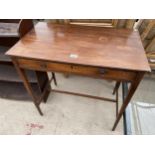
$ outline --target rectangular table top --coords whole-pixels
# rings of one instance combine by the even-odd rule
[[[101,27],[94,27],[74,25],[53,24],[51,23],[40,22],[16,44],[7,52],[7,55],[25,58],[43,60],[47,61],[58,62],[76,64],[92,66],[97,66],[101,67],[121,69],[125,70],[144,71],[150,71],[150,67],[147,60],[146,56],[138,31],[126,29],[105,28]]]

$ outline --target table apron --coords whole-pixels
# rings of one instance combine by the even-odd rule
[[[38,60],[26,59],[21,58],[17,58],[15,59],[19,66],[21,68],[33,70],[44,71],[48,71],[64,73],[76,74],[78,75],[89,76],[102,79],[110,79],[120,81],[128,81],[132,82],[133,81],[135,77],[137,72],[135,71],[130,71],[115,69],[104,68],[100,67],[88,66],[73,64],[60,63],[56,62],[51,62]]]

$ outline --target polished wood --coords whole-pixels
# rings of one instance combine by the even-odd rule
[[[136,73],[132,71],[123,70],[117,69],[118,70],[114,69],[105,68],[101,67],[87,66],[72,64],[62,63],[58,63],[46,61],[36,60],[19,58],[16,60],[18,61],[18,65],[22,68],[32,69],[40,71],[49,71],[65,73],[70,73],[80,75],[90,76],[95,77],[106,79],[125,80],[132,81],[134,78]]]
[[[39,71],[48,71],[66,73],[76,74],[86,76],[104,79],[111,79],[117,81],[114,91],[116,94],[116,120],[112,130],[116,130],[115,129],[126,107],[130,101],[140,82],[145,72],[150,72],[150,68],[138,33],[137,31],[121,29],[99,28],[95,27],[95,28],[85,26],[65,25],[61,25],[45,23],[39,23],[28,33],[12,48],[7,52],[7,55],[11,56],[14,63],[20,75],[23,80],[25,86],[32,97],[35,104],[39,111],[39,107],[40,103],[43,98],[44,94],[42,94],[40,99],[34,97],[33,93],[28,82],[26,74],[23,70],[27,69]],[[118,89],[121,81],[126,81],[131,82],[129,92],[124,101],[119,111],[118,108]],[[58,90],[53,90],[53,91],[75,95],[82,95],[86,97],[90,97],[89,95]],[[48,85],[47,84],[43,91],[44,93],[46,90]]]
[[[24,19],[20,21],[19,26],[18,32],[20,37],[22,37],[31,30],[34,26],[32,19]]]
[[[92,27],[72,25],[62,25],[47,23],[43,23],[41,22],[36,25],[34,29],[27,34],[10,50],[7,53],[7,55],[27,58],[32,59],[37,59],[49,61],[60,62],[75,64],[86,65],[110,68],[123,69],[137,71],[135,70],[142,71],[150,71],[150,69],[141,41],[138,31],[135,31],[127,29],[117,29],[96,27]]]

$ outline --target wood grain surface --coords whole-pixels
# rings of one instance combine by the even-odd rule
[[[145,52],[143,48],[139,34],[137,31],[126,29],[103,28],[99,27],[89,27],[85,26],[56,24],[40,22],[14,46],[7,52],[7,55],[18,57],[33,59],[44,60],[55,62],[67,63],[101,67],[121,69],[125,70],[144,71],[150,71],[150,69],[146,56]]]

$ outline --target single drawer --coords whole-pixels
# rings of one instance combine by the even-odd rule
[[[76,74],[88,76],[92,76],[98,78],[103,78],[108,79],[119,80],[132,81],[135,76],[135,72],[127,71],[123,70],[113,69],[97,67],[87,66],[71,64],[61,63],[42,61],[37,60],[21,59],[17,59],[18,61],[19,66],[22,68],[31,69],[31,70],[48,71],[58,72],[67,73]]]

